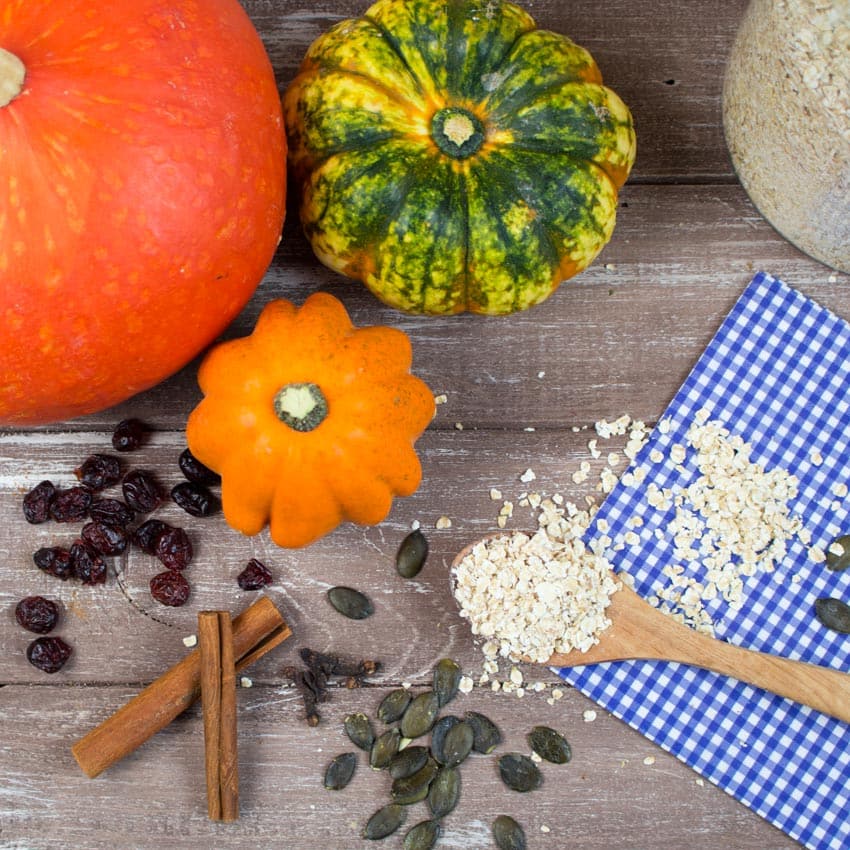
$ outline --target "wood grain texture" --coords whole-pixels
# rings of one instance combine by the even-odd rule
[[[300,230],[293,191],[282,242],[258,292],[224,336],[247,334],[265,303],[280,296],[300,303],[315,289],[339,295],[357,324],[389,324],[406,330],[414,345],[414,371],[447,400],[418,445],[425,469],[422,487],[375,529],[347,525],[302,551],[278,550],[264,533],[248,540],[229,530],[220,516],[196,521],[169,503],[158,515],[187,528],[196,547],[190,604],[181,609],[166,609],[151,600],[147,585],[158,564],[135,550],[114,561],[107,585],[93,588],[60,582],[35,570],[30,555],[39,546],[72,541],[79,528],[27,525],[19,507],[24,491],[45,478],[72,484],[74,467],[91,452],[108,450],[110,430],[119,419],[137,415],[157,428],[148,446],[123,461],[153,470],[164,483],[176,484],[186,416],[200,397],[195,381],[197,360],[156,388],[105,412],[44,428],[0,431],[0,814],[0,844],[5,850],[254,847],[344,850],[368,846],[357,837],[367,816],[386,798],[387,778],[361,765],[345,792],[325,792],[320,781],[325,762],[348,747],[339,724],[349,710],[373,711],[383,694],[405,681],[424,688],[436,659],[451,655],[472,677],[481,673],[481,655],[449,592],[448,567],[457,550],[495,528],[501,502],[489,498],[493,486],[515,503],[522,491],[559,492],[577,502],[603,495],[569,477],[588,453],[592,422],[627,414],[654,423],[756,269],[769,270],[845,318],[850,318],[850,280],[799,253],[762,220],[735,179],[723,140],[721,105],[723,67],[747,0],[614,0],[608,2],[535,0],[527,5],[540,26],[565,33],[592,51],[607,81],[635,114],[639,158],[623,193],[614,237],[594,265],[535,310],[503,319],[406,317],[380,305],[360,284],[344,280],[318,264]],[[553,673],[537,667],[524,670],[527,680],[548,686],[521,699],[477,687],[455,710],[480,709],[500,723],[509,749],[527,750],[523,738],[532,723],[547,723],[564,732],[574,747],[572,764],[546,767],[544,786],[532,795],[514,795],[500,786],[492,760],[477,758],[464,768],[463,802],[448,822],[442,847],[485,850],[491,818],[505,811],[525,823],[531,847],[786,850],[796,844],[604,711],[593,724],[581,719],[592,703],[571,689],[550,706]],[[266,562],[277,579],[267,591],[293,628],[293,637],[250,669],[254,687],[238,692],[242,817],[237,825],[210,824],[205,815],[201,716],[197,705],[97,780],[87,780],[74,761],[69,746],[187,653],[182,638],[194,634],[200,609],[240,610],[256,596],[239,591],[235,578],[251,556]],[[364,12],[368,4],[351,0],[243,0],[270,54],[280,91],[290,82],[309,43],[335,21]],[[335,690],[318,729],[306,728],[297,696],[282,673],[302,645],[377,659],[385,666],[362,691]],[[58,632],[76,648],[65,670],[49,678],[27,664],[23,654],[30,637],[14,621],[14,604],[31,592],[58,599],[63,609]],[[403,581],[392,568],[395,551],[415,520],[421,523],[432,548],[427,564],[415,581]],[[351,622],[334,613],[323,597],[329,586],[352,583],[372,597],[377,612],[365,622]],[[533,524],[532,511],[517,507],[510,528]],[[531,466],[538,479],[528,487],[518,479]],[[451,528],[434,528],[441,515],[451,518]]]

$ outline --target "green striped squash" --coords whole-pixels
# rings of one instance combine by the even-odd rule
[[[292,173],[301,191],[300,221],[317,257],[330,268],[361,281],[383,302],[410,313],[449,314],[466,310],[487,314],[510,314],[543,301],[563,281],[587,267],[611,237],[615,221],[618,191],[627,178],[635,156],[635,138],[630,111],[615,93],[602,84],[599,69],[589,53],[564,36],[537,28],[533,19],[518,6],[497,0],[379,0],[362,17],[341,22],[314,41],[284,98]]]

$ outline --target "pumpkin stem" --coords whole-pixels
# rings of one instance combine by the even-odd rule
[[[302,432],[310,431],[318,427],[328,414],[328,405],[325,397],[321,390],[315,383],[292,383],[285,385],[279,389],[274,398],[274,410],[280,421],[297,431]]]
[[[20,94],[23,88],[26,71],[24,64],[16,55],[0,47],[0,108],[4,107]]]
[[[431,135],[438,148],[445,154],[454,159],[465,159],[475,154],[481,147],[485,140],[485,129],[480,119],[471,112],[465,109],[457,107],[447,107],[435,112],[431,122]]]

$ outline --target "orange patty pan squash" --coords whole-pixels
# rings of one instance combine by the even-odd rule
[[[191,360],[217,336],[244,306],[262,279],[278,244],[285,210],[285,141],[281,105],[272,66],[253,24],[237,0],[9,0],[0,4],[0,426],[42,424],[101,410],[159,382]]]
[[[436,403],[427,385],[409,372],[413,354],[408,337],[401,330],[380,326],[355,328],[341,302],[329,294],[315,293],[299,308],[282,298],[265,306],[251,335],[222,343],[210,351],[202,363],[197,377],[204,397],[188,418],[186,433],[189,449],[202,462],[221,475],[223,513],[231,527],[252,536],[269,524],[271,537],[281,547],[299,547],[311,543],[347,520],[362,524],[378,524],[388,515],[393,497],[413,494],[421,480],[421,468],[413,444],[433,417]]]

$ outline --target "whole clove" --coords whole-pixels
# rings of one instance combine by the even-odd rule
[[[305,710],[305,718],[308,724],[314,727],[320,722],[321,716],[318,706],[330,699],[329,684],[332,678],[342,679],[346,688],[359,688],[363,683],[364,679],[380,670],[380,663],[372,660],[351,660],[329,653],[321,653],[308,648],[301,648],[299,655],[306,666],[304,670],[291,666],[284,669],[284,675],[290,680],[301,695]]]

